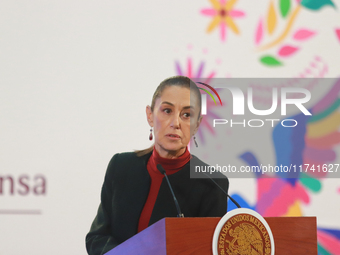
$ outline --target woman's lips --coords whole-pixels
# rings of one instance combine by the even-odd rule
[[[177,140],[181,138],[179,135],[175,134],[166,134],[166,138],[167,137],[170,139]]]

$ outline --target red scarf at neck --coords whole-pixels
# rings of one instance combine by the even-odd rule
[[[186,147],[186,152],[179,157],[174,159],[162,158],[157,152],[154,147],[153,152],[147,164],[147,169],[149,174],[151,178],[151,184],[148,196],[140,217],[138,227],[138,233],[148,227],[151,216],[158,194],[164,175],[160,173],[157,168],[157,164],[161,164],[165,170],[167,175],[170,175],[175,173],[182,169],[190,160],[191,155]]]

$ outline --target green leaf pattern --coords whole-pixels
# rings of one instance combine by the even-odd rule
[[[291,6],[291,0],[280,0],[280,11],[283,18],[286,18],[290,10]]]
[[[277,66],[281,66],[282,64],[282,62],[281,62],[276,58],[270,55],[267,55],[260,58],[261,63],[263,63],[265,65],[274,67]]]

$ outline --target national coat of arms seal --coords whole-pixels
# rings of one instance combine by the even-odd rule
[[[223,216],[216,227],[213,238],[213,255],[274,255],[274,241],[271,229],[263,217],[256,212],[250,209],[240,208],[232,211]]]

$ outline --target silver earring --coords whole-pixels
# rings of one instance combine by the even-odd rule
[[[150,141],[153,140],[152,128],[151,127],[150,132],[149,139]]]
[[[197,148],[198,146],[198,144],[196,140],[196,137],[194,135],[193,140],[194,138],[194,142],[196,146]]]

